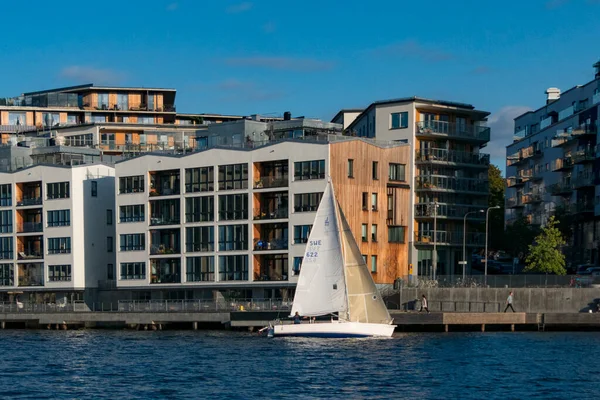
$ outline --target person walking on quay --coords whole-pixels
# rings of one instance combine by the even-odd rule
[[[421,308],[419,312],[423,311],[424,309],[429,314],[430,312],[428,308],[428,302],[426,297],[423,293],[421,303]]]
[[[511,291],[506,301],[506,307],[504,311],[506,313],[509,307],[512,311],[514,313],[515,311],[513,307],[513,292]]]

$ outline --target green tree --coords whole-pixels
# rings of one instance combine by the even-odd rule
[[[536,237],[540,232],[538,228],[532,226],[524,216],[522,216],[507,227],[504,233],[505,243],[504,249],[514,256],[519,256],[527,253],[530,245],[533,243]]]
[[[504,231],[504,219],[505,211],[504,207],[505,185],[505,180],[502,176],[502,171],[496,166],[490,163],[488,170],[489,189],[488,202],[490,207],[500,206],[500,209],[490,211],[489,216],[489,245],[492,250],[505,250],[510,241],[506,239]]]
[[[490,164],[488,169],[489,191],[489,195],[488,202],[490,207],[499,206],[504,208],[505,182],[505,180],[502,176],[502,172],[496,165]]]
[[[558,223],[552,215],[540,233],[536,238],[534,243],[529,246],[529,253],[526,259],[526,266],[525,271],[561,275],[566,275],[565,262],[565,258],[561,251],[561,247],[566,243],[561,232],[557,226]]]

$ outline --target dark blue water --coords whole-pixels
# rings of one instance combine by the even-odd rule
[[[144,398],[342,398],[502,398],[506,399],[521,398],[600,398],[600,333],[498,333],[400,334],[391,339],[311,339],[283,338],[269,339],[251,334],[222,332],[44,331],[0,331],[0,398]]]

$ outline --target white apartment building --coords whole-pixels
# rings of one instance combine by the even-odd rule
[[[14,299],[15,294],[24,302],[60,302],[66,300],[84,299],[90,290],[97,288],[100,280],[113,279],[111,274],[114,269],[115,258],[114,247],[114,168],[101,164],[92,164],[83,166],[37,165],[9,173],[0,173],[0,300]]]

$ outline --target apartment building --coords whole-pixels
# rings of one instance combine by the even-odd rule
[[[334,121],[347,123],[349,119],[355,118],[347,126],[344,134],[386,141],[406,143],[410,147],[409,172],[408,179],[411,183],[410,202],[410,220],[408,236],[410,241],[410,264],[414,266],[410,273],[425,276],[433,276],[433,252],[437,250],[437,275],[448,274],[462,274],[463,238],[466,242],[468,273],[471,261],[470,252],[483,249],[485,241],[484,226],[485,214],[479,210],[486,210],[488,203],[488,179],[489,155],[480,153],[490,139],[490,129],[485,125],[488,112],[477,110],[473,105],[454,102],[432,100],[416,97],[411,97],[374,102],[357,115],[355,110],[341,111],[334,117]],[[465,216],[467,220],[466,235],[462,226]]]
[[[131,292],[133,299],[162,298],[212,298],[215,292],[236,291],[244,297],[291,297],[298,277],[306,244],[320,199],[329,178],[334,184],[337,197],[376,281],[380,283],[391,283],[398,276],[406,275],[408,268],[406,230],[409,223],[408,203],[410,189],[408,163],[410,156],[407,146],[399,143],[383,145],[371,140],[331,135],[325,141],[316,137],[237,146],[214,147],[184,155],[148,154],[116,163],[117,251],[117,288]]]
[[[61,303],[65,301],[83,299],[99,286],[99,281],[114,278],[111,274],[114,269],[115,257],[114,241],[115,231],[114,198],[114,168],[101,164],[81,166],[34,166],[10,173],[0,173],[0,301],[13,301],[16,295],[23,302]]]
[[[558,207],[572,215],[574,220],[574,233],[570,241],[568,260],[574,263],[598,263],[598,250],[600,205],[598,200],[600,195],[599,179],[600,163],[598,156],[598,116],[600,104],[600,62],[594,64],[595,78],[584,85],[576,86],[562,93],[558,88],[549,88],[546,92],[546,104],[536,110],[528,112],[516,118],[514,140],[507,148],[506,173],[507,181],[505,222],[509,224],[520,218],[526,218],[532,225],[543,225]]]

